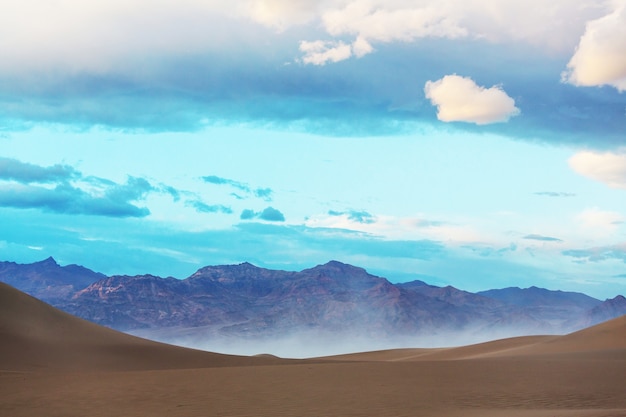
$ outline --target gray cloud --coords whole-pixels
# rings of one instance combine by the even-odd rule
[[[128,177],[126,184],[119,184],[106,179],[95,177],[86,177],[71,166],[58,164],[50,167],[44,167],[8,158],[0,158],[0,206],[23,209],[38,209],[54,213],[79,214],[113,217],[146,217],[150,212],[147,208],[137,206],[134,202],[145,199],[146,194],[158,190],[145,179],[136,177]],[[87,191],[79,185],[86,185],[88,189],[96,189],[95,193]],[[166,192],[174,195],[175,190],[171,187]]]
[[[341,216],[345,215],[352,221],[364,224],[371,224],[375,222],[375,216],[374,216],[366,211],[362,210],[354,210],[344,211],[340,212],[340,211],[329,210],[328,213],[331,216]]]
[[[480,256],[485,258],[492,257],[500,257],[506,253],[515,252],[518,248],[516,244],[510,242],[509,246],[498,248],[493,247],[484,245],[463,245],[462,248],[470,251]]]
[[[145,179],[129,177],[127,184],[116,184],[105,189],[102,196],[95,196],[69,184],[60,184],[53,188],[49,188],[32,185],[0,185],[0,206],[7,207],[29,209],[39,209],[51,212],[69,214],[82,214],[113,217],[146,217],[150,212],[147,208],[134,205],[132,201],[142,199],[148,191],[152,190],[151,186]]]
[[[345,256],[362,255],[380,258],[400,258],[428,260],[441,256],[447,250],[441,243],[431,240],[390,240],[380,239],[365,233],[348,230],[319,228],[251,222],[238,224],[237,229],[245,235],[254,236],[260,242],[264,242],[261,247],[276,247],[280,254],[285,247],[306,248],[311,253],[323,253],[324,259],[332,255],[336,259]],[[265,249],[261,254],[258,247],[250,253],[258,252],[261,259],[268,254]],[[251,245],[252,241],[246,244]]]
[[[268,207],[260,212],[256,212],[250,209],[243,210],[240,216],[240,219],[245,220],[259,219],[271,222],[284,222],[285,218],[282,212],[272,207]]]
[[[272,207],[267,207],[259,214],[259,218],[263,220],[275,222],[284,222],[285,218],[283,214],[279,210],[275,209]]]
[[[232,187],[244,192],[245,193],[262,199],[266,201],[271,201],[273,192],[270,188],[259,188],[253,189],[247,184],[239,181],[233,180],[212,175],[210,176],[205,176],[201,177],[203,181],[211,184],[218,185],[224,185]],[[234,197],[241,200],[243,197],[235,193],[231,193]]]
[[[574,193],[562,192],[544,191],[540,191],[542,192],[536,192],[534,193],[535,195],[551,197],[573,197],[577,195]]]
[[[249,220],[254,219],[257,215],[257,213],[250,209],[244,209],[241,214],[240,217],[240,219],[245,220]]]
[[[249,186],[247,184],[233,180],[220,177],[212,175],[208,176],[203,176],[202,178],[205,182],[217,185],[227,185],[249,193],[251,191]]]
[[[563,255],[572,257],[577,259],[581,262],[598,262],[608,260],[620,260],[626,263],[626,245],[613,245],[611,246],[604,246],[585,249],[576,249],[564,251],[562,253]]]
[[[62,181],[66,181],[79,176],[79,173],[71,166],[58,164],[48,167],[44,167],[22,162],[15,159],[0,157],[0,180],[12,180],[24,184],[35,183],[52,183]]]
[[[22,73],[10,78],[0,76],[0,124],[12,129],[27,128],[37,123],[59,123],[81,128],[95,126],[146,131],[194,131],[210,125],[247,125],[273,129],[287,129],[341,136],[404,134],[437,122],[436,114],[424,97],[419,97],[406,85],[422,85],[427,81],[461,70],[485,85],[504,84],[509,95],[524,106],[524,116],[515,118],[505,124],[481,126],[457,124],[452,129],[473,132],[489,132],[536,141],[587,145],[597,149],[623,146],[626,142],[622,133],[626,128],[623,100],[615,89],[599,89],[592,91],[555,82],[554,77],[562,68],[562,60],[554,58],[538,63],[543,71],[527,72],[521,64],[537,57],[487,42],[425,40],[411,44],[388,44],[367,58],[369,63],[365,69],[361,62],[346,62],[323,69],[281,64],[292,59],[292,51],[279,49],[284,43],[275,32],[267,31],[255,41],[278,48],[270,54],[263,48],[249,48],[236,57],[230,52],[211,51],[203,55],[170,57],[166,60],[153,60],[149,66],[128,60],[120,71],[52,73],[45,77]],[[474,60],[476,55],[497,57],[502,65],[488,66],[481,60]],[[442,61],[440,53],[442,49],[450,51]],[[392,71],[395,77],[385,77]]]
[[[179,201],[180,199],[180,191],[175,188],[174,187],[163,184],[161,184],[160,188],[159,186],[160,191],[170,195],[175,202]]]
[[[523,239],[533,240],[549,242],[562,242],[562,240],[558,238],[540,235],[538,234],[531,234],[524,236]]]
[[[197,211],[203,213],[217,213],[232,214],[233,212],[231,208],[223,205],[209,205],[199,200],[188,200],[185,204],[190,207],[194,208]]]
[[[256,197],[264,199],[266,201],[271,201],[273,192],[270,188],[258,188],[254,190],[254,194]]]

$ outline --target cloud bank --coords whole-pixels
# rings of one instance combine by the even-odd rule
[[[0,157],[0,180],[13,180],[25,184],[35,182],[46,183],[70,180],[80,174],[72,167],[58,164],[50,167],[43,167],[19,161],[15,159]]]
[[[438,119],[445,122],[452,122],[457,121],[473,123],[481,125],[508,121],[511,117],[519,115],[520,111],[515,105],[515,101],[504,92],[501,88],[496,86],[489,88],[478,86],[471,78],[454,75],[448,75],[436,81],[427,81],[424,88],[425,95],[438,110],[437,115]]]
[[[601,89],[592,94],[557,81],[585,30],[585,23],[599,21],[608,32],[612,15],[620,19],[612,0],[582,0],[573,8],[570,0],[553,0],[548,8],[541,0],[471,0],[461,3],[450,0],[322,0],[250,0],[228,3],[211,0],[182,0],[178,3],[112,0],[105,3],[63,0],[52,6],[44,0],[29,0],[5,5],[0,16],[0,130],[17,130],[48,123],[83,129],[98,127],[151,132],[197,131],[212,126],[243,126],[341,136],[404,134],[428,130],[437,120],[420,90],[427,80],[437,80],[446,74],[461,73],[484,85],[502,84],[525,114],[512,123],[475,127],[476,121],[454,125],[455,130],[489,132],[520,138],[607,148],[626,141],[617,133],[626,129],[623,102],[615,89]],[[590,24],[588,34],[603,33],[597,24]],[[617,31],[609,44],[620,45]],[[367,61],[348,59],[367,56]]]
[[[94,177],[87,177],[70,166],[57,164],[49,167],[44,167],[9,158],[0,158],[0,207],[8,207],[22,209],[37,209],[50,212],[69,214],[80,214],[113,217],[145,217],[151,213],[147,208],[137,206],[136,202],[144,200],[148,192],[159,191],[145,179],[129,176],[125,184],[119,184],[105,179]]]

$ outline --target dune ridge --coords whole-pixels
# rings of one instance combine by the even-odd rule
[[[1,370],[94,370],[120,371],[195,368],[222,366],[264,365],[288,361],[283,359],[267,357],[246,357],[220,354],[173,346],[135,337],[88,322],[57,309],[13,288],[6,284],[0,283],[0,366]]]
[[[428,360],[452,360],[506,357],[521,357],[551,355],[580,354],[595,355],[622,355],[626,360],[626,315],[591,327],[562,336],[547,335],[515,337],[459,347],[426,349],[399,349],[331,356],[325,359],[355,361],[397,361]]]

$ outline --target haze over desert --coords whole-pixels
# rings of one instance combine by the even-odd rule
[[[0,417],[626,417],[626,0],[0,0]]]
[[[626,397],[622,388],[626,369],[626,316],[565,336],[530,336],[495,341],[466,347],[437,349],[401,349],[301,360],[287,360],[265,355],[254,357],[229,356],[165,345],[136,338],[83,321],[53,308],[4,284],[0,284],[0,416],[13,416],[301,416],[491,416],[495,417],[566,416],[611,417],[626,416]]]

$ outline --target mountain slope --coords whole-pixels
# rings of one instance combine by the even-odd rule
[[[550,305],[557,307],[577,307],[584,310],[590,309],[601,303],[601,301],[581,293],[559,291],[561,290],[553,291],[533,286],[525,289],[517,287],[512,287],[501,289],[495,289],[478,292],[477,294],[512,305],[516,305],[522,307],[534,307]]]
[[[572,326],[575,327],[582,328],[595,325],[622,315],[626,315],[626,297],[619,295],[611,299],[608,299],[587,312],[581,317],[572,318]]]
[[[502,302],[511,308],[515,308],[519,315],[524,317],[529,323],[533,321],[537,323],[537,330],[541,331],[542,327],[549,331],[550,326],[558,332],[568,332],[582,328],[572,319],[585,315],[590,310],[600,305],[601,301],[581,293],[550,290],[533,286],[525,289],[514,287],[477,292],[477,294]],[[540,324],[546,323],[548,326]]]
[[[92,283],[104,278],[106,276],[77,265],[60,266],[53,258],[50,257],[42,261],[30,264],[17,264],[13,262],[0,262],[0,281],[4,282],[42,300],[52,302],[70,297],[78,290],[82,289]]]
[[[406,336],[472,329],[478,329],[508,313],[502,309],[503,304],[484,297],[451,288],[428,287],[429,291],[393,285],[386,279],[369,274],[361,268],[332,261],[331,262],[298,272],[274,271],[245,264],[202,268],[185,280],[165,279],[152,276],[117,276],[101,280],[76,293],[70,301],[58,305],[68,312],[101,324],[124,330],[147,328],[191,328],[202,327],[206,332],[249,337],[281,335],[310,330],[372,337]]]

